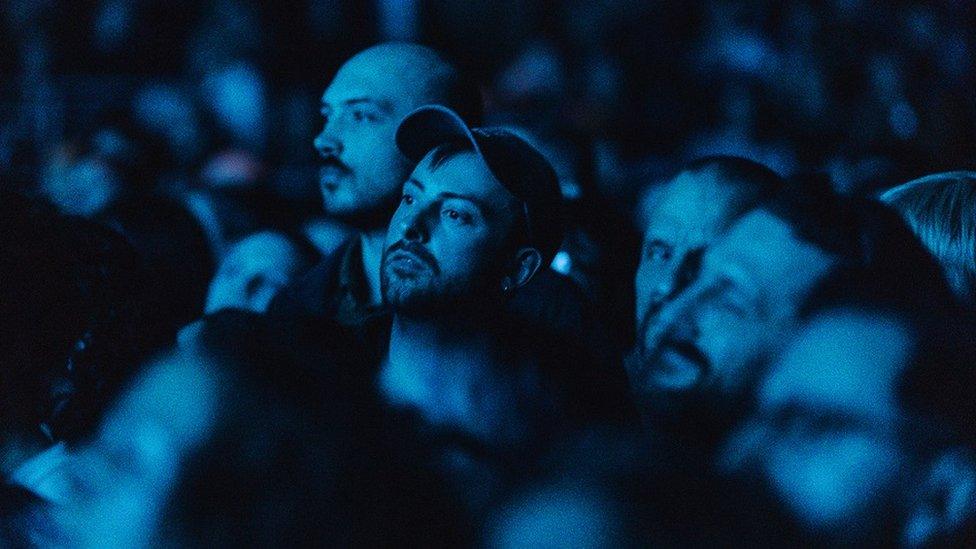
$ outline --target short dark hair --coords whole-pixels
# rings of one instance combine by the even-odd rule
[[[899,403],[917,416],[935,420],[949,430],[942,443],[961,440],[970,445],[976,443],[976,400],[972,399],[971,388],[976,382],[976,353],[971,334],[976,325],[972,316],[957,304],[937,262],[927,251],[897,214],[875,201],[868,201],[869,207],[862,215],[867,221],[861,231],[862,251],[859,263],[848,263],[829,274],[810,294],[801,308],[800,317],[807,319],[828,310],[849,309],[899,319],[909,330],[914,341],[912,361],[899,377],[897,391]]]
[[[953,306],[952,294],[936,260],[925,248],[900,217],[886,206],[874,200],[851,200],[850,209],[857,208],[856,219],[846,231],[837,231],[837,248],[833,251],[841,256],[840,265],[827,276],[808,297],[801,311],[801,315],[809,316],[819,310],[836,305],[845,304],[866,308],[937,314]],[[835,232],[824,228],[817,236],[829,235]],[[818,239],[813,244],[823,248]]]
[[[767,200],[785,186],[785,180],[773,170],[766,166],[755,161],[740,157],[728,155],[710,155],[690,161],[679,173],[698,174],[713,171],[718,175],[717,181],[726,184],[731,184],[753,196],[755,200]]]
[[[760,206],[789,224],[798,238],[830,253],[843,257],[853,257],[857,255],[858,243],[858,216],[850,200],[843,197],[834,191],[829,177],[819,173],[809,173],[795,176],[787,180],[786,185],[769,200]]]

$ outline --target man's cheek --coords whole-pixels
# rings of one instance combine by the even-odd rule
[[[721,385],[729,389],[738,386],[745,374],[744,370],[751,361],[749,360],[750,350],[755,347],[755,343],[748,333],[741,330],[736,326],[728,326],[720,329],[716,328],[708,331],[700,340],[699,347],[707,359],[712,370],[711,376],[716,378]]]

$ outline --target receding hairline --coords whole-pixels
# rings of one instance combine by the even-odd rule
[[[710,155],[693,160],[687,164],[677,173],[675,177],[682,175],[714,174],[715,183],[745,192],[755,192],[759,194],[768,195],[779,190],[784,184],[782,178],[770,168],[758,162],[746,158],[727,155]]]
[[[713,155],[696,159],[687,164],[655,191],[658,203],[674,189],[677,182],[691,180],[693,189],[702,197],[708,199],[720,199],[728,210],[729,222],[740,217],[768,200],[785,185],[783,179],[769,168],[759,163],[743,158],[733,156]]]
[[[423,79],[433,88],[439,86],[446,88],[452,80],[459,78],[459,71],[446,57],[436,50],[423,45],[406,42],[387,42],[372,46],[355,54],[342,65],[337,73],[341,72],[351,65],[358,63],[373,63],[395,72],[383,71],[393,77]],[[446,89],[442,90],[431,89],[430,92],[446,92]]]
[[[470,124],[479,124],[483,115],[482,97],[478,86],[474,80],[469,78],[440,51],[420,44],[408,42],[384,42],[365,49],[355,54],[340,67],[332,81],[351,66],[358,65],[375,66],[379,68],[378,73],[388,78],[402,81],[403,87],[412,91],[415,98],[412,107],[416,108],[425,104],[443,104],[453,109]]]

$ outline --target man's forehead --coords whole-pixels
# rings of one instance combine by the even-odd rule
[[[709,216],[697,220],[683,212],[676,212],[659,210],[648,219],[644,235],[644,241],[663,240],[676,244],[699,245],[705,245],[722,232],[724,225],[717,217]]]
[[[706,262],[713,264],[732,263],[771,283],[775,283],[787,293],[806,290],[835,264],[835,257],[811,244],[797,238],[792,229],[786,222],[765,209],[756,209],[746,214],[734,223],[706,255]]]
[[[733,205],[736,194],[724,186],[717,183],[713,177],[705,174],[695,174],[683,173],[667,183],[656,193],[655,201],[648,218],[648,227],[662,228],[667,225],[676,227],[681,231],[691,231],[709,234],[722,230],[733,214]]]
[[[799,333],[770,372],[760,391],[760,406],[768,412],[790,404],[834,410],[880,418],[886,418],[897,409],[895,389],[897,378],[907,365],[912,353],[912,340],[907,327],[891,318],[854,311],[839,310],[815,317]]]

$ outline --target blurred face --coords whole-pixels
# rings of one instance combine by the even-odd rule
[[[717,237],[730,223],[734,214],[736,194],[718,182],[710,171],[695,173],[681,173],[655,194],[655,202],[648,215],[639,265],[635,278],[637,326],[642,326],[653,321],[663,305],[687,285],[697,271],[697,262],[704,247]]]
[[[45,168],[39,190],[53,205],[66,214],[87,217],[94,217],[110,206],[122,192],[122,182],[113,169],[106,161],[91,155],[76,160],[59,153]]]
[[[835,261],[825,252],[796,238],[786,222],[760,208],[745,215],[703,255],[700,271],[694,282],[676,298],[664,306],[658,318],[641,333],[637,357],[628,364],[633,391],[639,396],[693,394],[702,390],[732,396],[742,394],[770,360],[775,357],[794,322],[799,305],[818,280],[828,272]]]
[[[381,274],[384,299],[397,310],[404,312],[454,304],[469,298],[483,300],[499,292],[505,266],[515,259],[504,254],[509,236],[515,223],[514,198],[493,176],[482,159],[472,151],[463,151],[447,158],[436,167],[431,164],[432,152],[421,161],[403,186],[402,198],[389,226]]]
[[[362,224],[357,220],[382,214],[382,222],[386,223],[390,211],[395,207],[400,188],[412,166],[399,152],[395,143],[396,129],[405,115],[430,99],[422,68],[413,66],[389,51],[372,49],[355,56],[340,69],[322,97],[321,110],[323,129],[313,142],[322,160],[319,175],[319,183],[326,215]]]
[[[889,521],[906,508],[898,491],[912,458],[899,435],[901,419],[896,393],[897,379],[912,358],[914,340],[904,324],[891,318],[853,310],[839,310],[820,315],[802,329],[760,386],[756,413],[731,438],[724,452],[722,467],[731,471],[756,473],[801,524],[811,532],[851,535],[875,535],[874,529]]]
[[[206,361],[186,355],[174,355],[149,365],[121,397],[107,416],[98,435],[71,457],[69,473],[72,486],[71,498],[56,514],[58,526],[81,546],[141,546],[148,541],[168,495],[177,479],[180,464],[203,442],[213,428],[218,396],[217,377]]]
[[[288,239],[281,235],[273,233],[259,233],[248,237],[236,244],[229,252],[223,261],[210,285],[205,309],[205,313],[209,314],[225,308],[238,308],[261,313],[266,311],[273,296],[290,281],[303,266],[298,250]]]
[[[523,547],[551,547],[555,538],[561,541],[557,545],[584,548],[625,547],[632,545],[634,540],[628,539],[625,515],[626,510],[600,487],[569,481],[535,488],[520,495],[497,511],[489,525],[486,538],[486,546],[499,549]]]

